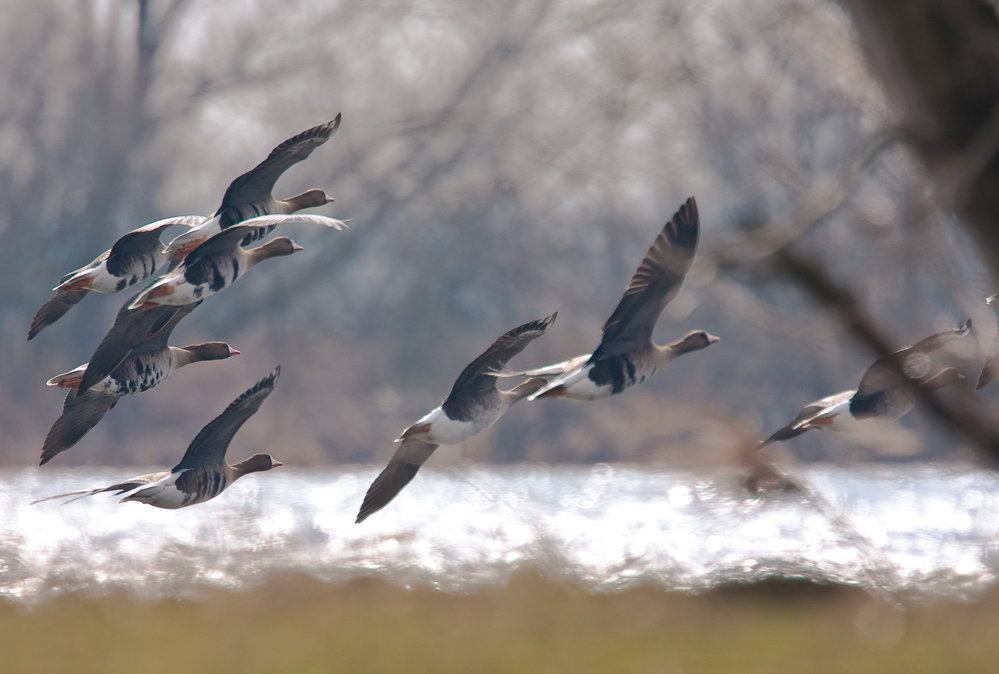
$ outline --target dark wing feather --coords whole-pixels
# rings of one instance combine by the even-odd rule
[[[217,417],[202,429],[191,443],[181,461],[173,468],[172,472],[188,469],[224,464],[226,451],[235,434],[243,424],[257,412],[264,401],[273,389],[280,374],[280,366],[236,399]]]
[[[369,488],[364,498],[355,522],[359,523],[391,502],[400,491],[410,482],[438,445],[408,438],[402,442],[385,469],[381,472]]]
[[[43,465],[60,453],[70,448],[82,439],[118,401],[118,396],[91,391],[78,394],[76,390],[70,390],[64,402],[63,412],[50,429],[43,444],[40,465]]]
[[[107,258],[106,267],[109,273],[115,276],[123,276],[129,274],[136,258],[149,258],[163,249],[163,245],[159,238],[162,231],[168,227],[178,225],[190,227],[200,224],[206,219],[200,216],[180,216],[154,222],[134,230],[122,236],[112,247]]]
[[[27,339],[29,341],[45,328],[55,322],[82,300],[82,298],[90,292],[89,290],[80,290],[76,291],[58,291],[56,295],[44,304],[35,315],[30,326]]]
[[[158,351],[167,348],[169,340],[173,331],[177,324],[204,301],[200,300],[197,302],[177,307],[173,307],[177,310],[163,323],[162,327],[157,330],[149,337],[133,349],[131,353],[141,353],[153,351]]]
[[[491,346],[464,369],[455,382],[449,395],[443,404],[445,412],[452,418],[459,418],[463,416],[458,408],[462,407],[470,403],[474,405],[474,398],[495,390],[496,377],[491,374],[502,370],[511,359],[520,353],[535,339],[543,335],[554,322],[557,316],[557,312],[546,318],[533,321],[522,325],[509,331],[496,340]]]
[[[592,362],[648,346],[655,325],[664,308],[676,296],[695,255],[699,236],[699,215],[695,199],[691,196],[665,226],[636,272],[617,307],[603,327],[602,342],[591,358]]]
[[[287,169],[309,157],[312,152],[327,141],[337,131],[342,116],[338,114],[335,119],[326,124],[314,127],[287,140],[276,147],[265,160],[250,171],[236,178],[228,187],[216,215],[226,209],[260,201],[270,197],[275,183]]]
[[[914,383],[921,384],[938,375],[945,368],[947,358],[933,355],[955,340],[970,334],[972,324],[970,320],[961,328],[934,334],[909,347],[904,348],[878,360],[868,368],[861,380],[856,393],[850,404],[851,413],[859,419],[872,416],[891,417],[900,416],[910,409],[916,400],[915,392],[906,384],[900,371]]]
[[[145,311],[138,309],[131,310],[127,307],[138,295],[127,300],[119,312],[111,329],[98,346],[91,358],[78,390],[85,391],[109,374],[141,344],[152,337],[169,324],[182,307],[177,306],[161,305]]]

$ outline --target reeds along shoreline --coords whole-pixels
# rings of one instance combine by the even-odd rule
[[[0,670],[28,674],[39,672],[175,672],[179,661],[187,673],[352,672],[618,672],[685,674],[712,672],[822,674],[992,672],[999,661],[999,642],[991,638],[999,613],[999,591],[993,590],[975,603],[939,602],[897,610],[852,587],[817,585],[803,581],[771,581],[750,585],[727,586],[699,595],[669,592],[655,586],[640,586],[621,592],[596,593],[523,571],[506,585],[464,594],[449,594],[429,588],[405,589],[380,580],[364,579],[333,586],[295,573],[275,576],[248,592],[213,591],[196,600],[139,601],[122,594],[91,598],[71,593],[31,607],[0,601]]]

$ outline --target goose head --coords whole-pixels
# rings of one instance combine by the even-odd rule
[[[697,330],[688,333],[674,345],[674,351],[678,354],[682,354],[703,349],[719,341],[719,337],[710,334],[703,330]]]
[[[241,352],[231,347],[228,343],[222,342],[205,342],[186,346],[181,348],[189,354],[191,362],[226,359],[232,356],[240,355]]]
[[[329,196],[321,189],[311,189],[299,194],[288,198],[282,201],[292,209],[291,212],[295,212],[302,209],[322,206],[328,203],[334,202],[334,198]]]
[[[278,461],[268,454],[258,453],[233,465],[232,468],[237,478],[248,473],[267,471],[284,464]]]

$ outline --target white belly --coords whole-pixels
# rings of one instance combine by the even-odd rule
[[[142,306],[147,301],[162,305],[182,306],[196,302],[205,297],[212,295],[216,292],[209,289],[208,284],[196,285],[188,283],[184,277],[180,275],[163,279],[152,286],[129,305],[129,309],[136,309]],[[153,291],[161,288],[170,288],[169,294],[163,294],[147,299]],[[227,277],[226,286],[231,282]]]
[[[496,410],[494,415],[491,411],[478,417],[473,422],[466,422],[449,419],[443,411],[442,407],[438,407],[417,421],[414,426],[430,425],[429,431],[413,434],[409,437],[426,442],[442,445],[458,444],[490,426],[502,416],[503,410]]]
[[[566,392],[564,397],[575,400],[582,400],[587,401],[609,397],[612,393],[612,385],[607,385],[599,386],[588,377],[590,367],[585,367],[566,381]]]
[[[164,509],[177,509],[192,504],[189,495],[182,492],[174,486],[176,481],[181,473],[173,473],[154,483],[138,490],[132,494],[121,499],[120,503],[128,501],[136,501]]]
[[[816,427],[839,432],[854,430],[862,422],[855,418],[850,411],[850,398],[828,408],[811,420],[811,425]]]

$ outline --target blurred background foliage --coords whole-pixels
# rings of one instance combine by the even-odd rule
[[[169,464],[226,403],[277,363],[283,366],[281,387],[237,440],[240,456],[260,449],[297,465],[385,461],[399,431],[443,399],[460,370],[504,330],[558,310],[558,323],[511,365],[532,367],[593,350],[608,316],[655,235],[688,195],[696,195],[703,221],[699,255],[679,297],[665,311],[654,336],[663,343],[699,327],[723,337],[719,345],[684,358],[627,395],[591,404],[557,401],[518,405],[498,426],[466,443],[464,457],[497,462],[687,461],[730,457],[782,424],[808,401],[854,386],[876,355],[864,349],[800,287],[750,251],[749,233],[771,222],[853,292],[896,348],[974,317],[978,344],[989,345],[997,322],[982,300],[995,290],[969,236],[935,204],[928,174],[898,134],[886,94],[866,65],[847,13],[823,0],[422,1],[338,2],[334,0],[222,3],[199,0],[12,1],[0,29],[0,324],[5,349],[0,365],[0,464],[33,465],[64,397],[42,382],[87,360],[126,297],[93,295],[30,343],[24,341],[30,319],[62,275],[87,263],[126,231],[165,216],[214,212],[227,185],[288,136],[343,114],[340,132],[277,184],[277,198],[318,186],[337,198],[323,213],[352,220],[348,233],[286,228],[306,252],[262,267],[195,312],[174,332],[174,344],[224,339],[245,354],[234,360],[186,368],[149,393],[126,397],[82,443],[58,459],[63,464]],[[942,457],[959,444],[917,411],[906,418],[907,442],[878,458]],[[788,445],[798,459],[851,461],[872,452],[814,432]]]

